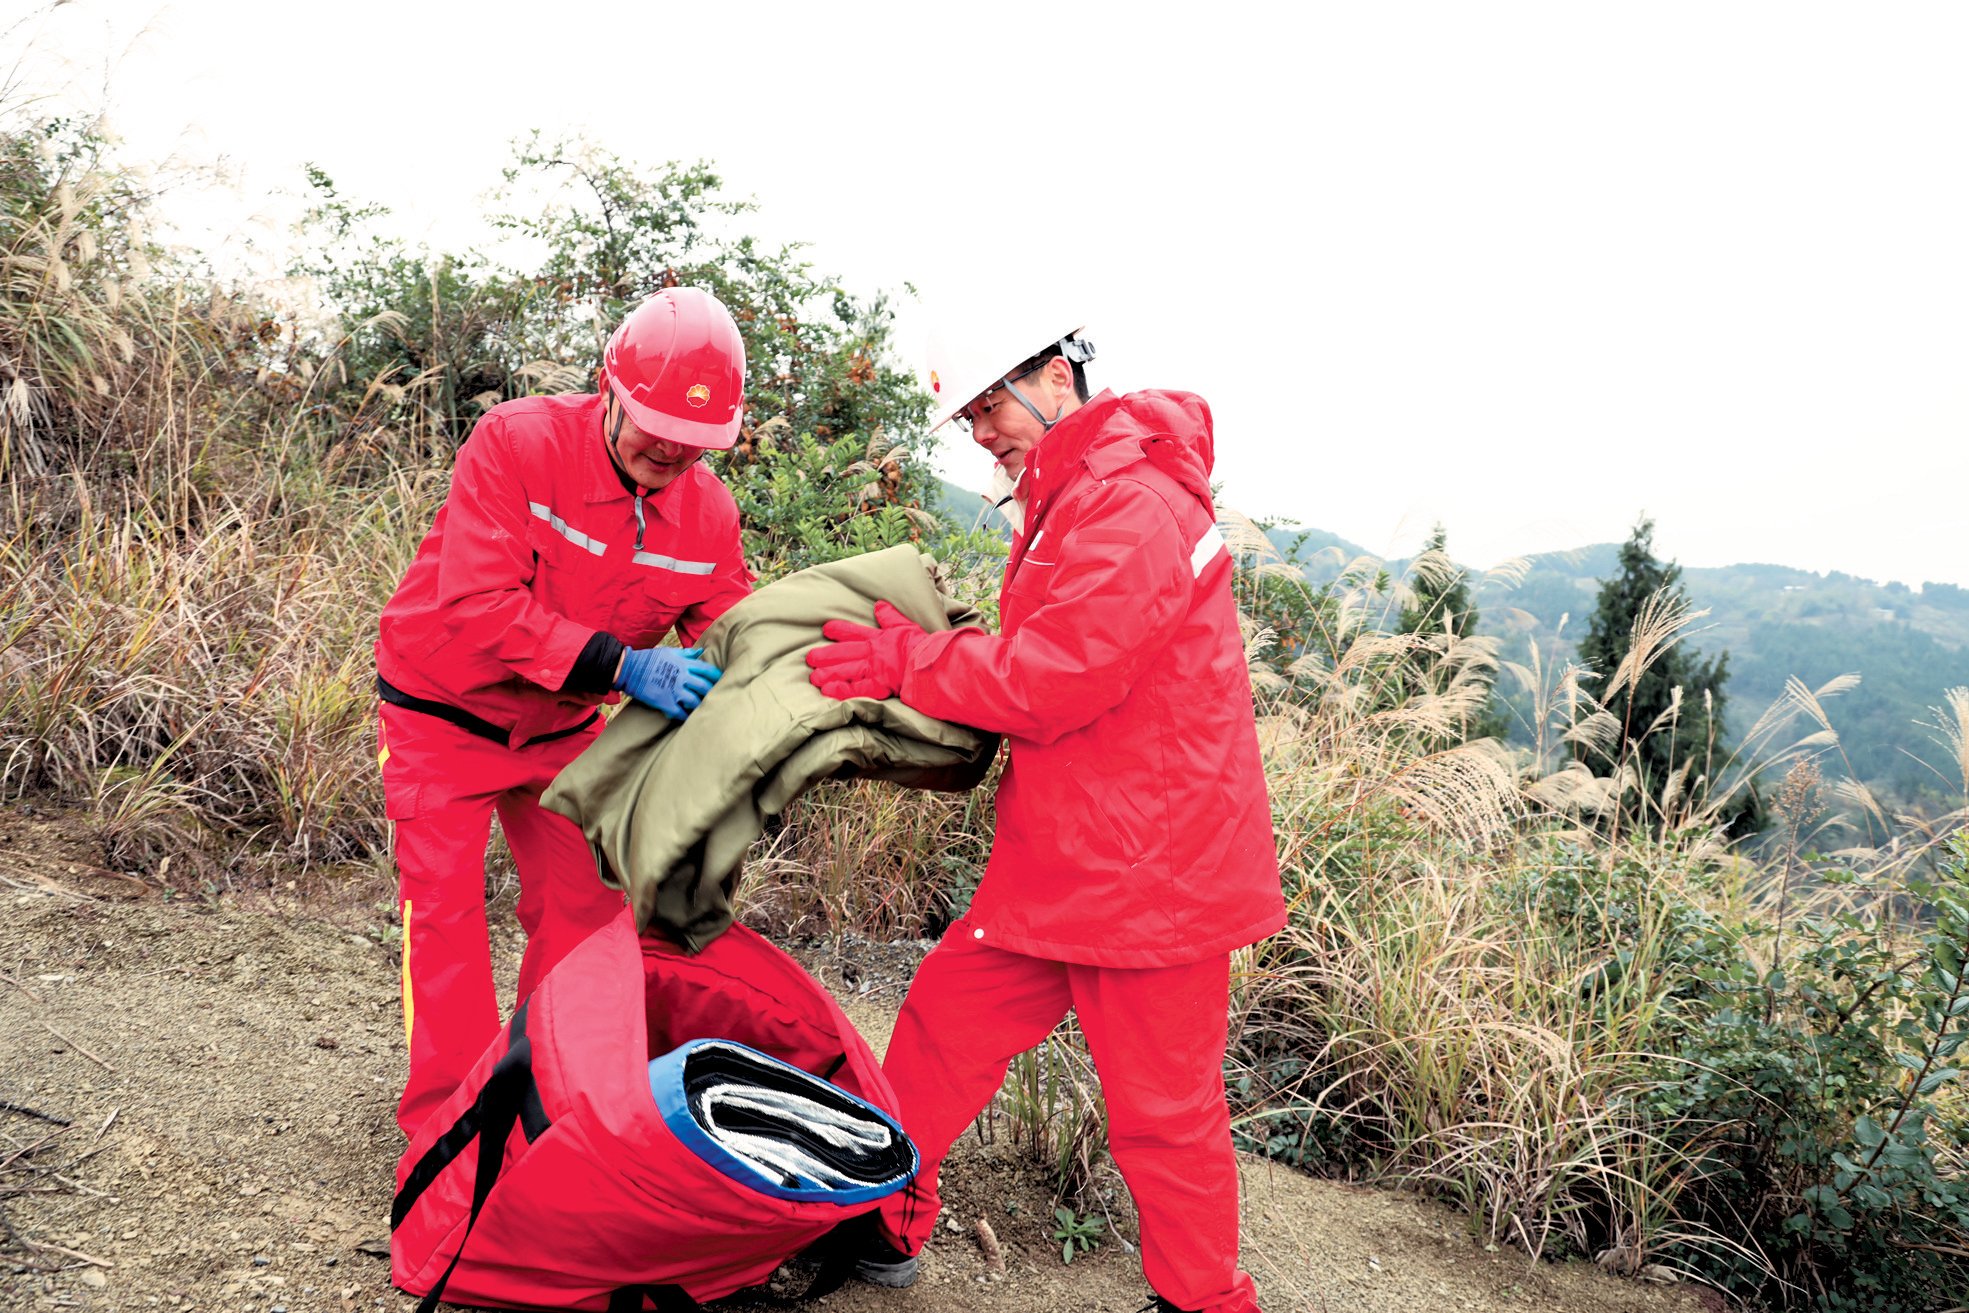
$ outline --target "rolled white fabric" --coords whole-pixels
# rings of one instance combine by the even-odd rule
[[[725,1082],[702,1090],[697,1118],[707,1133],[736,1157],[768,1179],[781,1182],[789,1175],[833,1188],[848,1189],[881,1183],[889,1174],[878,1165],[878,1157],[895,1143],[890,1128],[876,1120],[857,1117],[796,1092]],[[802,1136],[820,1140],[838,1152],[827,1157],[816,1155],[794,1139],[783,1139],[721,1124],[721,1117],[735,1114],[781,1123]],[[859,1159],[871,1167],[866,1175],[855,1175],[852,1164]]]

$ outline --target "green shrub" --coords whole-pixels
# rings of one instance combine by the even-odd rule
[[[1935,1143],[1934,1129],[1957,1147],[1962,1141],[1961,1106],[1942,1103],[1961,1076],[1963,1046],[1969,1042],[1969,990],[1963,981],[1963,958],[1969,954],[1969,846],[1958,836],[1952,857],[1935,876],[1911,876],[1902,892],[1918,900],[1926,927],[1911,935],[1892,916],[1840,912],[1806,917],[1788,929],[1782,954],[1758,943],[1775,938],[1775,927],[1749,927],[1734,944],[1720,940],[1677,1008],[1679,1036],[1646,1107],[1659,1122],[1701,1125],[1698,1183],[1684,1195],[1684,1214],[1738,1225],[1756,1241],[1774,1273],[1774,1290],[1755,1272],[1713,1269],[1705,1274],[1725,1288],[1828,1311],[1932,1309],[1942,1295],[1969,1290],[1969,1180]]]

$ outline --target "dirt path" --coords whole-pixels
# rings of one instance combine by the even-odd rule
[[[387,1263],[356,1248],[385,1230],[398,1137],[391,1114],[405,1063],[393,953],[362,922],[389,898],[378,875],[304,878],[253,893],[173,900],[95,867],[71,820],[0,812],[0,1115],[0,1309],[338,1311],[415,1308],[388,1284]],[[1693,1293],[1615,1280],[1586,1265],[1555,1267],[1474,1246],[1460,1217],[1407,1196],[1326,1183],[1252,1160],[1243,1167],[1245,1257],[1271,1313],[1454,1313],[1474,1309],[1659,1313],[1703,1307]],[[947,1170],[953,1224],[932,1243],[924,1279],[909,1292],[855,1285],[814,1305],[831,1313],[976,1313],[985,1310],[1133,1313],[1146,1299],[1124,1198],[1115,1211],[1116,1233],[1093,1254],[1061,1264],[1045,1187],[1004,1150],[967,1137]],[[807,957],[879,1050],[887,1042],[909,955],[875,952],[846,970],[826,953]],[[970,1227],[986,1217],[1006,1249],[1008,1275],[991,1281]],[[519,946],[508,916],[496,943],[509,968]]]

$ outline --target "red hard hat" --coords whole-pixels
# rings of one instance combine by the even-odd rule
[[[664,441],[710,449],[732,448],[741,429],[745,351],[731,313],[713,295],[690,287],[658,291],[631,311],[613,333],[604,351],[600,377],[636,428]]]

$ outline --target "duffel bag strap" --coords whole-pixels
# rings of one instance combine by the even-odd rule
[[[530,1066],[530,1042],[525,1033],[527,1005],[522,1004],[509,1024],[509,1043],[472,1105],[419,1162],[392,1204],[392,1231],[399,1227],[422,1192],[474,1137],[479,1143],[472,1199],[465,1229],[450,1264],[419,1305],[418,1313],[435,1313],[444,1289],[462,1256],[472,1229],[499,1176],[510,1130],[525,1115],[539,1120],[541,1132],[547,1127]],[[529,1142],[539,1134],[527,1126]]]
[[[697,1313],[702,1307],[680,1287],[675,1285],[631,1285],[618,1288],[611,1293],[606,1313],[642,1313],[644,1297],[649,1298],[658,1313]]]
[[[485,1106],[483,1097],[466,1108],[454,1124],[420,1158],[392,1203],[391,1228],[393,1232],[403,1222],[422,1193],[479,1133]],[[487,1082],[489,1088],[499,1069],[510,1063],[524,1067],[524,1086],[520,1095],[519,1119],[529,1144],[537,1139],[551,1126],[530,1069],[530,1042],[526,1036],[528,1004],[523,1003],[508,1024],[508,1050]]]
[[[796,1295],[761,1298],[754,1292],[753,1301],[769,1307],[795,1308],[838,1290],[853,1274],[859,1247],[855,1242],[860,1237],[849,1228],[843,1228],[830,1235],[807,1251],[807,1257],[818,1262],[815,1274],[805,1289]],[[698,1313],[702,1306],[677,1285],[631,1285],[618,1288],[611,1293],[606,1313],[643,1313],[643,1300],[647,1297],[657,1313]]]

